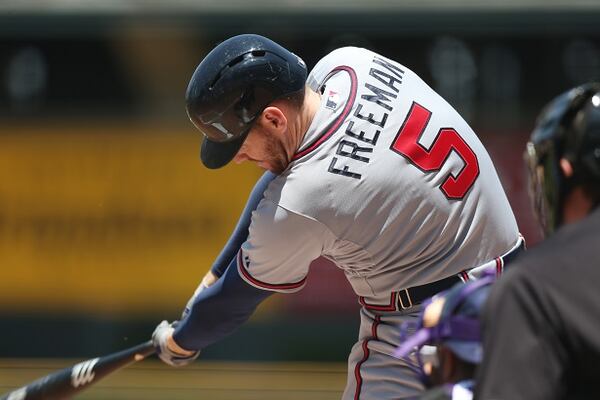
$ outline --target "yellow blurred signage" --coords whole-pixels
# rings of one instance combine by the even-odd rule
[[[187,128],[174,129],[133,125],[111,124],[81,126],[2,126],[0,137],[0,310],[67,310],[90,312],[126,313],[176,309],[183,305],[228,237],[246,201],[246,196],[261,172],[255,168],[235,165],[216,171],[205,170],[199,159],[200,136]]]

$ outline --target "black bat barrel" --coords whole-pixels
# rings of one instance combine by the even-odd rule
[[[3,395],[0,400],[56,400],[69,398],[110,373],[134,362],[142,360],[155,352],[153,342],[149,341],[125,350],[101,357],[90,359],[43,377],[25,386]]]

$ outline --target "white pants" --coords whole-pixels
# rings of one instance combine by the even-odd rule
[[[417,397],[424,389],[415,371],[409,368],[403,360],[396,359],[392,355],[400,343],[400,324],[405,321],[417,321],[420,311],[420,304],[403,311],[389,312],[380,312],[368,310],[363,307],[360,312],[361,320],[358,342],[354,345],[348,359],[348,377],[346,386],[343,396],[343,400],[370,400],[407,399]]]

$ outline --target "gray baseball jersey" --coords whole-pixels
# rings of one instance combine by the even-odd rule
[[[285,292],[300,290],[305,283],[310,263],[320,256],[328,258],[342,269],[363,305],[387,305],[396,291],[442,279],[484,265],[491,265],[497,257],[510,251],[520,239],[516,222],[490,157],[473,131],[454,109],[414,73],[406,67],[366,49],[348,47],[336,50],[319,61],[308,77],[307,86],[321,94],[321,105],[288,169],[271,183],[252,218],[249,235],[239,254],[238,267],[240,274],[249,284],[264,289]],[[359,396],[369,398],[365,375],[356,376],[356,364],[365,357],[355,353],[351,372],[360,383],[348,388],[345,397]],[[374,321],[380,326],[387,317],[364,315],[361,330],[372,334]],[[395,347],[394,340],[375,332],[377,339]],[[392,348],[381,352],[394,353]]]

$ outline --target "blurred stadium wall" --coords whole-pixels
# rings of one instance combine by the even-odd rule
[[[521,160],[523,148],[537,110],[552,96],[583,81],[600,78],[600,5],[597,1],[517,0],[504,1],[432,0],[410,1],[209,1],[193,0],[147,1],[134,0],[4,1],[0,4],[0,357],[82,356],[103,353],[146,338],[160,319],[175,319],[228,236],[260,171],[252,166],[230,166],[216,173],[205,170],[198,160],[200,136],[187,121],[183,100],[186,84],[198,61],[218,42],[238,33],[260,33],[279,41],[303,57],[310,67],[333,48],[348,45],[369,47],[412,68],[445,97],[471,122],[493,156],[523,232],[532,246],[540,239],[530,211]],[[231,338],[206,350],[206,358],[241,359],[343,360],[356,337],[357,302],[339,270],[319,259],[311,270],[308,287],[299,294],[273,297],[249,323]]]

